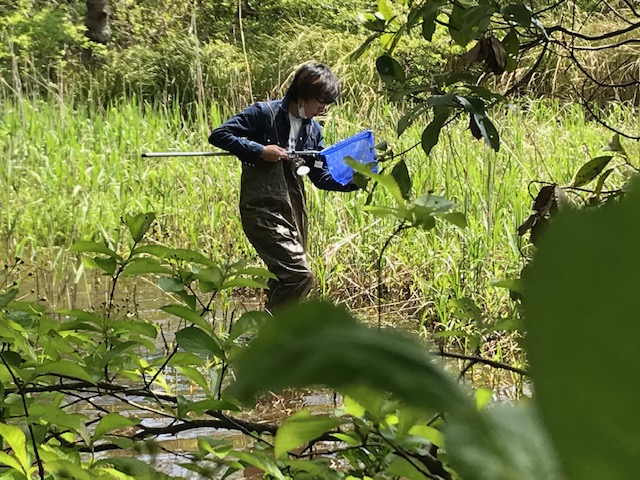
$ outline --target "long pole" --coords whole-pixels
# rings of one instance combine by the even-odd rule
[[[233,154],[226,152],[144,152],[141,156],[145,158],[173,157],[184,157],[207,156],[228,156]]]
[[[226,152],[145,152],[140,155],[144,158],[156,158],[179,157],[213,156],[232,156],[233,154]],[[320,151],[308,150],[306,151],[292,151],[287,153],[292,156],[316,156],[320,154]]]

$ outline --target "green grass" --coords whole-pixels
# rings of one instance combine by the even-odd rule
[[[221,261],[246,257],[259,262],[242,233],[237,210],[240,164],[232,157],[144,159],[141,152],[173,150],[208,150],[207,134],[224,119],[218,107],[192,108],[188,122],[178,106],[122,101],[105,109],[87,106],[72,108],[56,99],[22,99],[7,99],[0,108],[0,154],[4,161],[0,170],[0,255],[4,261],[17,256],[61,274],[77,269],[77,257],[66,254],[69,246],[78,239],[94,239],[118,246],[121,242],[121,217],[126,213],[154,211],[159,215],[153,238],[168,245],[202,249]],[[404,156],[410,170],[416,195],[432,191],[454,200],[467,215],[469,226],[464,230],[442,224],[432,232],[409,230],[394,240],[384,255],[384,319],[389,323],[409,318],[416,326],[439,322],[451,329],[460,323],[450,313],[449,298],[470,297],[482,308],[484,318],[490,321],[509,315],[513,307],[505,291],[491,287],[492,280],[517,276],[525,261],[520,252],[527,245],[515,234],[517,226],[530,214],[532,200],[528,192],[529,182],[537,180],[568,183],[576,169],[609,141],[611,135],[597,124],[586,120],[578,107],[531,101],[514,110],[495,113],[503,144],[498,154],[471,137],[464,121],[447,129],[429,158],[417,147]],[[320,293],[367,312],[375,305],[377,278],[375,267],[378,252],[395,225],[391,218],[374,218],[363,209],[366,193],[343,194],[322,192],[309,185],[310,254]],[[370,102],[364,115],[353,102],[335,107],[325,125],[327,145],[366,127],[373,127],[378,140],[386,139],[397,153],[419,142],[423,125],[414,125],[398,139],[394,132],[398,113],[382,100]],[[634,112],[620,107],[609,114],[617,125],[633,121]],[[376,205],[390,201],[380,189],[373,198]]]

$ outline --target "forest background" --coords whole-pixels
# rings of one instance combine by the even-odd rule
[[[194,442],[187,450],[199,452],[184,466],[206,479],[241,471],[249,465],[276,478],[366,478],[561,478],[536,416],[494,408],[485,416],[470,413],[466,397],[419,359],[426,352],[423,344],[408,347],[351,323],[354,317],[428,337],[435,355],[459,360],[446,366],[474,388],[478,405],[531,395],[524,331],[522,270],[529,264],[541,235],[557,210],[596,207],[621,198],[637,169],[638,15],[632,3],[583,2],[479,4],[346,1],[0,1],[1,168],[1,259],[5,264],[0,301],[7,327],[2,329],[3,352],[1,372],[5,449],[2,461],[13,478],[77,475],[151,475],[149,463],[99,458],[98,452],[120,448],[157,458],[159,435],[171,433],[174,422],[157,429],[143,423],[141,412],[161,412],[186,431],[204,427],[236,429],[257,442],[251,453],[216,438]],[[362,192],[341,196],[309,188],[312,266],[318,281],[315,295],[346,306],[349,314],[322,304],[284,316],[276,329],[243,358],[240,329],[252,330],[265,319],[234,316],[258,307],[266,274],[242,234],[236,209],[240,165],[233,158],[152,160],[141,158],[142,151],[206,151],[209,130],[253,101],[282,96],[294,67],[311,58],[328,63],[341,79],[343,94],[323,120],[328,145],[368,127],[385,144],[386,175],[372,176]],[[579,336],[569,318],[578,311],[571,298],[584,308],[575,320],[605,338],[597,312],[630,308],[628,258],[600,264],[587,252],[619,249],[620,237],[590,238],[591,220],[577,216],[573,231],[585,231],[584,257],[577,256],[571,235],[557,236],[550,251],[562,259],[574,251],[574,261],[532,274],[532,296],[545,299],[546,309],[528,313],[546,321],[533,335],[531,355],[550,369],[561,363],[572,378],[541,376],[546,426],[557,443],[562,469],[569,479],[636,471],[637,444],[632,423],[597,450],[603,464],[589,463],[587,438],[609,438],[621,412],[633,412],[632,394],[621,409],[618,385],[607,368],[600,382],[588,353],[561,341]],[[231,417],[249,392],[319,384],[336,388],[346,399],[346,413],[291,417],[270,444],[279,423],[253,422],[261,411]],[[147,398],[144,408],[128,416],[98,404],[90,416],[58,393],[72,390],[102,394],[131,406],[119,393]],[[582,278],[612,278],[609,303],[585,308],[583,298],[601,298],[603,286],[595,282],[571,297],[564,288]],[[602,430],[564,428],[600,415],[604,409],[613,415]],[[593,409],[571,412],[580,391],[589,391]],[[624,336],[613,333],[601,356],[616,356]],[[375,391],[393,392],[410,410],[381,394],[354,389],[353,378]],[[614,366],[620,377],[638,361],[631,355]],[[315,368],[302,374],[289,368],[304,356]],[[314,342],[290,342],[278,336],[289,329]],[[313,449],[329,439],[337,442],[324,457]],[[184,322],[174,327],[157,322],[158,313]],[[168,382],[170,372],[187,379],[188,387]],[[163,356],[148,339],[161,333]],[[547,330],[547,317],[569,322]],[[353,340],[337,353],[336,337]],[[557,394],[570,382],[577,396]],[[339,467],[316,459],[340,456]],[[42,327],[59,343],[45,345]],[[619,211],[616,226],[634,217]],[[227,392],[229,377],[241,382]],[[339,327],[326,317],[345,319]],[[375,376],[371,364],[387,375]],[[581,39],[590,46],[573,49]],[[307,444],[302,453],[286,453]]]

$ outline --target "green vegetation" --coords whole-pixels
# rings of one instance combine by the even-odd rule
[[[640,26],[633,4],[621,1],[612,17],[609,4],[452,2],[290,0],[243,1],[111,0],[109,43],[90,42],[83,27],[86,4],[79,0],[0,0],[0,262],[0,477],[17,480],[169,478],[157,461],[167,447],[166,436],[182,432],[196,436],[178,458],[183,478],[223,478],[256,472],[278,479],[414,479],[509,480],[634,478],[640,456],[632,375],[640,362],[634,346],[638,196],[629,180],[640,170],[637,128],[638,84],[634,34]],[[360,167],[361,191],[341,196],[308,188],[311,263],[317,279],[315,299],[270,317],[258,310],[268,275],[241,233],[237,209],[239,163],[233,158],[150,159],[142,152],[208,150],[207,134],[230,114],[254,100],[282,95],[292,68],[311,57],[329,63],[343,81],[343,96],[324,121],[328,144],[368,127],[387,145],[378,175]],[[269,398],[288,388],[330,388],[341,401],[332,408],[297,407],[292,415],[272,415]],[[242,437],[242,445],[219,434],[222,430]]]

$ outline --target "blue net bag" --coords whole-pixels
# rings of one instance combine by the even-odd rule
[[[358,162],[363,164],[376,163],[373,171],[377,172],[378,166],[376,160],[374,146],[373,130],[365,130],[326,148],[322,150],[320,154],[326,161],[330,173],[334,180],[343,185],[347,185],[352,181],[354,174],[354,170],[344,162],[344,157],[351,157]]]

